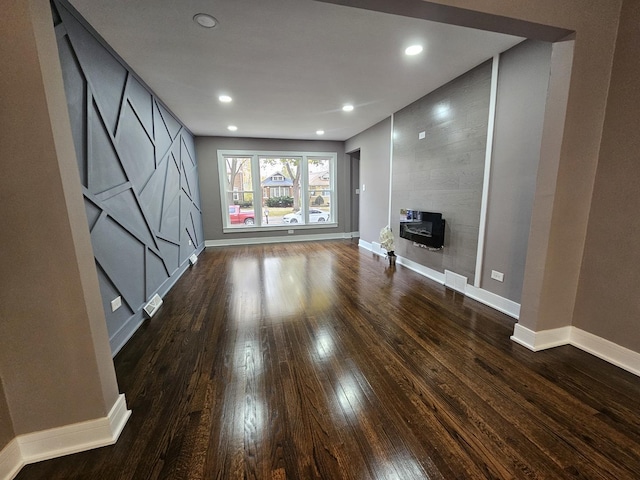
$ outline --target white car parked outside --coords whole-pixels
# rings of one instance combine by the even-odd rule
[[[329,213],[321,210],[315,209],[309,209],[309,223],[318,222],[325,222],[329,220]],[[291,213],[283,216],[283,222],[288,224],[303,223],[302,213],[300,209],[296,212]]]

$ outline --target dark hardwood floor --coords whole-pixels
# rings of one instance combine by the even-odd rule
[[[170,292],[160,312],[143,326],[115,359],[119,384],[133,413],[116,445],[24,467],[17,479],[271,479],[423,479],[545,478],[631,479],[640,477],[640,378],[569,346],[533,353],[511,341],[514,320],[428,280],[403,267],[388,268],[383,260],[346,241],[208,249]]]

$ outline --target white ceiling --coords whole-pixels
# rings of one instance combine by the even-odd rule
[[[362,131],[480,63],[520,42],[522,38],[308,0],[94,0],[70,0],[73,5],[195,135],[205,135],[301,139],[317,139],[316,130],[323,129],[327,140],[344,140]],[[221,22],[215,29],[204,29],[193,22],[191,17],[200,12],[210,13]],[[403,55],[404,47],[419,42],[426,47],[416,58]],[[222,105],[216,98],[223,93],[231,95],[235,101]],[[345,102],[355,105],[354,112],[346,113],[340,109]],[[238,125],[238,132],[227,131],[228,124]]]

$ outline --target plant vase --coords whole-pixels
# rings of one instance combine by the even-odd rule
[[[392,252],[390,252],[387,256],[389,262],[389,266],[395,266],[396,264],[396,260],[397,256]]]

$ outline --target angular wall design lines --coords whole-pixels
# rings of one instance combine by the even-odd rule
[[[188,256],[204,246],[197,167],[192,135],[79,20],[77,12],[65,2],[54,0],[52,5],[61,64],[80,176],[112,350],[115,354],[135,331],[143,319],[142,307],[156,292],[163,296],[188,265]],[[122,299],[122,307],[112,313],[111,301],[119,295]]]

